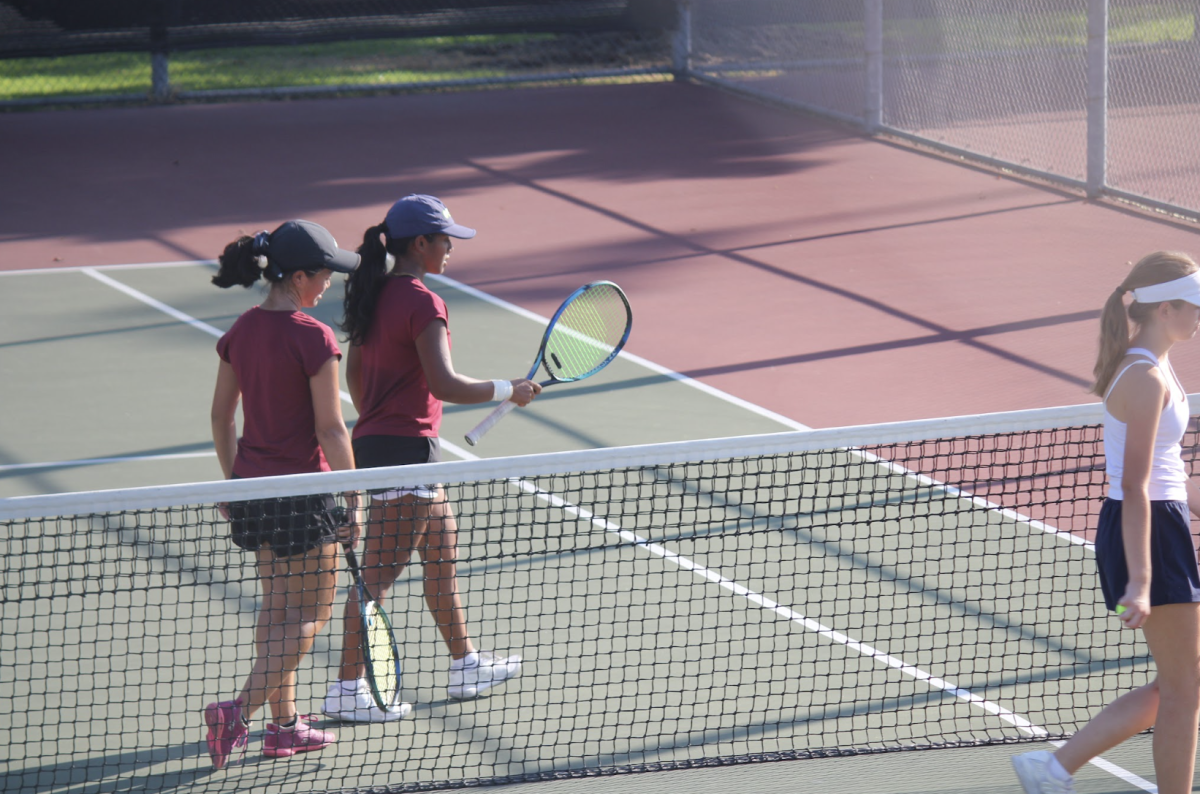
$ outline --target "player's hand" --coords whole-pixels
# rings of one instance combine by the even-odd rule
[[[1151,612],[1149,600],[1149,587],[1137,587],[1131,583],[1127,588],[1125,593],[1118,602],[1117,610],[1119,618],[1127,628],[1135,629],[1141,627]]]
[[[536,382],[526,379],[517,379],[511,381],[513,388],[513,395],[509,400],[519,406],[523,407],[527,405],[542,391],[542,387]]]
[[[344,497],[347,504],[345,521],[337,529],[337,539],[347,549],[356,549],[361,535],[362,518],[358,492],[347,492]]]
[[[216,503],[216,508],[222,517],[227,521],[231,520],[229,509],[229,504],[225,502]]]
[[[361,535],[361,530],[359,522],[351,521],[338,527],[337,532],[337,539],[345,548],[353,550],[356,549]]]

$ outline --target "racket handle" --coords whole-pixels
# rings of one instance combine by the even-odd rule
[[[465,435],[465,439],[471,446],[475,446],[481,438],[495,426],[504,416],[517,407],[516,403],[509,401],[502,403],[473,429]]]

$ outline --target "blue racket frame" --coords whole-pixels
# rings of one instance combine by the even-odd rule
[[[628,340],[632,329],[632,310],[627,297],[618,285],[611,281],[601,280],[583,285],[570,294],[559,307],[551,318],[544,333],[533,363],[526,378],[532,380],[539,369],[544,367],[549,378],[539,384],[544,388],[559,383],[577,382],[595,374],[605,367],[618,356]],[[591,369],[578,376],[562,378],[555,375],[546,364],[544,359],[547,345],[559,320],[571,304],[580,297],[590,291],[601,287],[611,288],[622,301],[626,311],[626,324],[622,337],[607,357]],[[473,446],[504,416],[517,406],[514,402],[506,401],[498,407],[465,436],[466,441]]]

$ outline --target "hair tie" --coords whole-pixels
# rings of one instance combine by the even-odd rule
[[[252,253],[255,257],[257,266],[262,270],[266,270],[269,265],[268,256],[270,240],[270,232],[264,230],[257,233],[253,239],[251,249]]]
[[[385,270],[391,270],[395,265],[395,258],[390,252],[385,254]]]

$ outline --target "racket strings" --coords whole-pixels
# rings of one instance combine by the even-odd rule
[[[583,293],[569,304],[559,317],[547,341],[544,360],[548,372],[557,379],[579,378],[589,373],[609,358],[624,336],[630,318],[627,305],[616,288],[608,285],[600,285]]]
[[[367,642],[367,656],[373,684],[384,703],[393,703],[399,687],[399,680],[397,674],[397,660],[390,627],[384,614],[372,603],[364,616]]]

